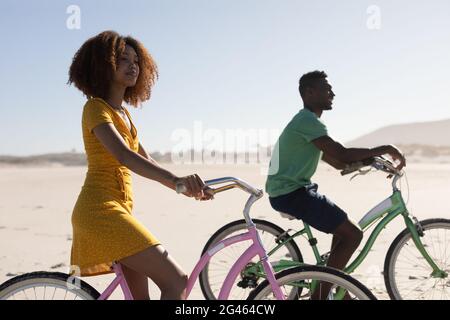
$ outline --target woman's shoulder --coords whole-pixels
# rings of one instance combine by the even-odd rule
[[[112,111],[105,101],[100,98],[90,98],[85,104],[83,109],[82,122],[88,126],[90,130],[96,125],[103,122],[113,122],[114,116]]]
[[[92,97],[94,98],[89,98],[86,102],[84,106],[84,109],[91,108],[96,108],[108,110],[109,108],[106,102],[102,98],[96,97]]]
[[[95,97],[93,98],[89,98],[86,102],[83,108],[83,114],[91,114],[106,113],[111,115],[112,117],[112,111],[108,105],[104,100],[100,98]]]

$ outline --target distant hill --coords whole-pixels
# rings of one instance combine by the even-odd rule
[[[385,144],[438,146],[450,147],[450,119],[446,120],[394,125],[384,127],[346,143],[346,146],[361,147],[367,147]]]

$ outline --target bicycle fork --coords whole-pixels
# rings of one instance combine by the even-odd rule
[[[420,238],[424,236],[423,228],[417,218],[411,215],[407,211],[403,215],[406,225],[412,236],[413,241],[415,245],[423,257],[427,262],[433,270],[430,277],[437,278],[444,278],[448,277],[448,273],[438,267],[426,250]]]

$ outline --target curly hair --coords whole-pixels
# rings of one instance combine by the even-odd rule
[[[135,86],[126,88],[124,98],[125,102],[135,107],[150,98],[152,87],[158,77],[158,72],[157,67],[152,57],[144,46],[137,40],[129,36],[124,37],[113,31],[105,31],[87,40],[76,53],[69,70],[69,77],[68,84],[74,84],[87,98],[98,97],[105,99],[107,95],[115,70],[117,70],[117,62],[120,56],[124,52],[126,44],[130,46],[136,51],[139,60],[139,67],[140,71]]]

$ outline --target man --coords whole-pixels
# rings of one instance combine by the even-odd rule
[[[323,111],[332,110],[332,103],[335,95],[327,79],[327,74],[322,71],[315,71],[302,75],[299,82],[299,91],[305,107],[299,111],[284,129],[275,146],[270,165],[266,188],[272,206],[275,210],[302,220],[320,231],[333,234],[331,250],[327,265],[339,269],[343,269],[362,240],[363,234],[359,227],[348,219],[347,214],[330,200],[317,192],[318,188],[317,184],[312,184],[310,179],[314,174],[322,154],[322,159],[335,168],[340,170],[349,164],[385,154],[389,154],[395,161],[399,159],[398,170],[405,166],[405,158],[397,148],[391,145],[381,146],[374,148],[347,148],[329,136],[325,125],[320,119]]]

